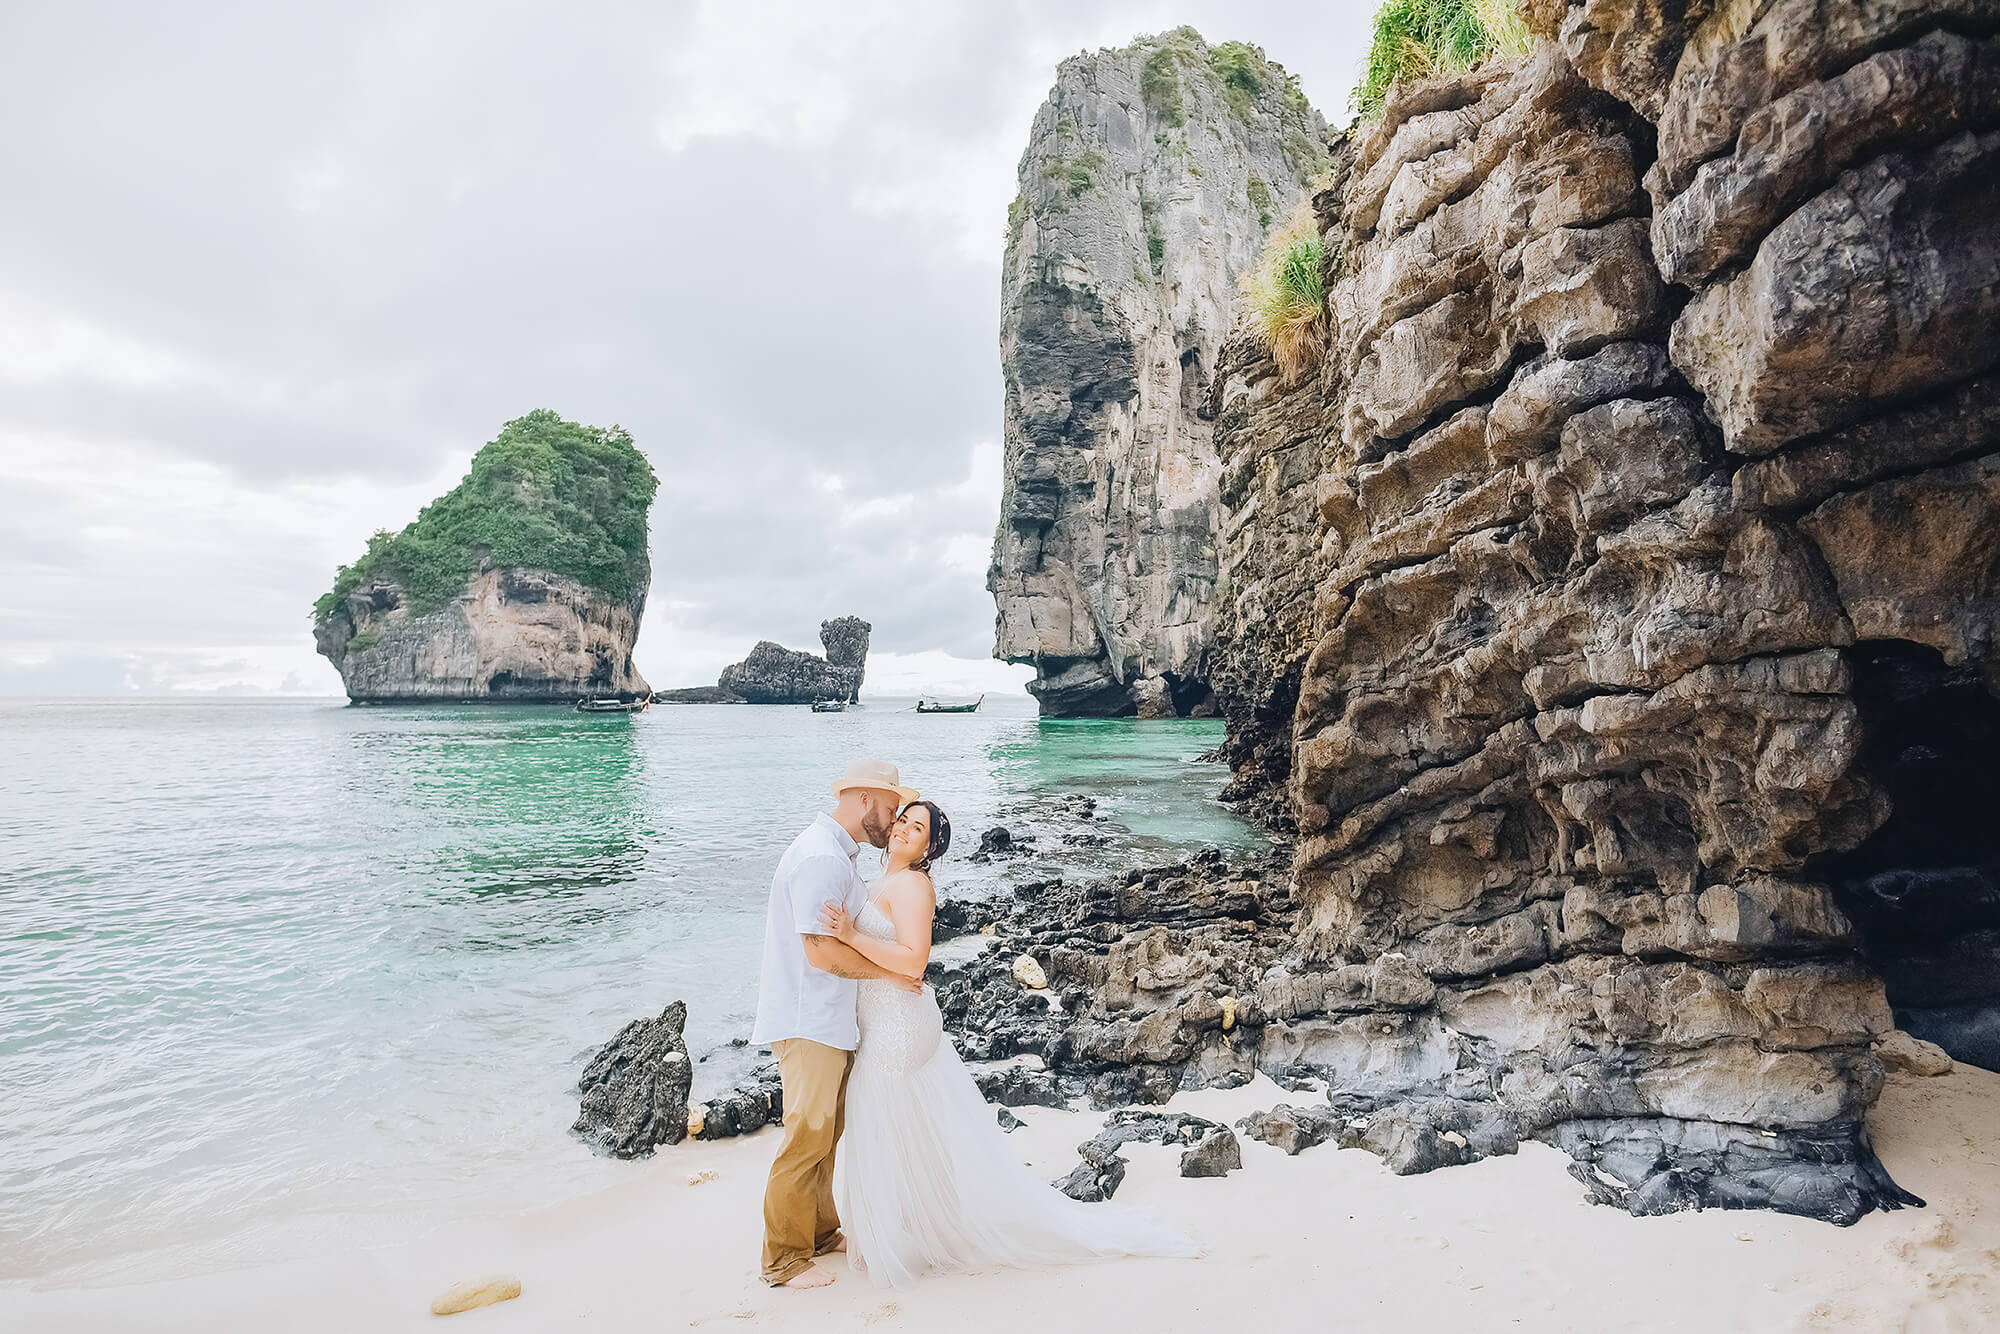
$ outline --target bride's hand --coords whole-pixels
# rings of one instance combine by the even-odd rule
[[[855,929],[852,917],[839,904],[829,903],[821,907],[819,923],[824,934],[831,936],[845,943],[851,943]]]

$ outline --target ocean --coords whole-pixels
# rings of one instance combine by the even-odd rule
[[[657,706],[643,715],[594,717],[543,707],[348,707],[342,700],[0,700],[0,1281],[125,1282],[277,1260],[359,1237],[379,1243],[482,1213],[540,1205],[617,1182],[624,1164],[597,1158],[568,1135],[582,1062],[625,1022],[686,999],[690,1049],[699,1057],[750,1030],[768,878],[787,841],[830,800],[826,785],[855,757],[889,758],[954,820],[954,852],[937,868],[941,894],[984,895],[1024,878],[1105,874],[1212,846],[1249,853],[1262,839],[1216,800],[1227,773],[1200,757],[1222,739],[1220,722],[1038,721],[1026,696],[1004,696],[972,715],[918,716],[908,700],[874,699],[842,715],[746,706]],[[999,823],[1036,841],[1037,854],[983,865],[968,862],[982,831]],[[721,1056],[697,1070],[697,1096],[736,1069]],[[1080,823],[1058,814],[1073,796],[1094,799],[1099,818]]]

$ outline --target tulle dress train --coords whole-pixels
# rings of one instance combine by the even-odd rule
[[[834,1193],[851,1263],[878,1285],[904,1286],[926,1272],[1070,1264],[1132,1256],[1193,1256],[1199,1253],[1191,1239],[1158,1219],[1113,1203],[1086,1204],[1071,1199],[1025,1168],[944,1032],[933,992],[909,993],[883,981],[863,981],[858,991],[859,1044],[846,1089],[844,1130],[835,1162]],[[896,938],[888,917],[871,902],[856,918],[857,929],[881,939]]]

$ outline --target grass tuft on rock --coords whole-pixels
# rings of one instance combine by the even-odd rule
[[[1283,384],[1292,385],[1319,364],[1325,349],[1327,331],[1326,292],[1323,270],[1324,246],[1310,196],[1302,198],[1282,227],[1272,233],[1256,268],[1245,278],[1244,291],[1254,328],[1277,364]]]
[[[1377,12],[1365,74],[1352,96],[1353,109],[1366,121],[1380,118],[1388,93],[1397,84],[1422,78],[1467,72],[1492,55],[1522,55],[1532,43],[1532,35],[1509,0],[1387,0]]]
[[[430,504],[400,532],[377,531],[356,563],[339,568],[332,588],[314,603],[315,622],[326,625],[354,590],[376,579],[391,579],[403,590],[404,604],[416,616],[443,607],[462,592],[469,577],[484,566],[526,568],[569,577],[614,600],[630,599],[644,580],[647,567],[647,517],[658,479],[623,427],[598,428],[572,423],[545,409],[506,423],[498,436],[474,454],[467,476],[451,491]]]

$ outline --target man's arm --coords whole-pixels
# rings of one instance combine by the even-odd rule
[[[822,905],[841,903],[851,881],[852,868],[845,860],[816,857],[808,859],[796,869],[788,890],[796,928],[801,934],[807,964],[815,968],[841,978],[856,980],[886,979],[908,987],[910,980],[873,963],[850,946],[822,932],[817,918]]]
[[[871,980],[884,979],[906,983],[909,979],[869,960],[851,946],[831,936],[815,934],[802,934],[807,964],[838,977],[856,980]]]
[[[882,883],[882,888],[889,901],[897,938],[890,942],[857,931],[852,918],[835,908],[822,909],[821,927],[831,927],[836,938],[848,945],[868,961],[887,969],[897,978],[922,978],[931,955],[935,895],[928,877],[919,872],[905,871]]]

